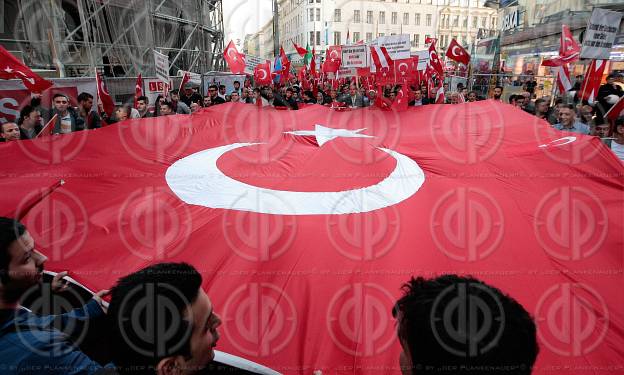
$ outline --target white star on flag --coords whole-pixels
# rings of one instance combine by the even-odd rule
[[[317,142],[320,147],[327,142],[339,137],[348,138],[375,138],[372,136],[364,134],[359,133],[367,129],[365,128],[355,130],[343,129],[338,129],[330,128],[317,124],[315,126],[315,130],[307,130],[289,131],[284,134],[290,134],[304,136],[310,135],[315,137]]]

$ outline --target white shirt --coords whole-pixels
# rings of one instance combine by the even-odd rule
[[[611,144],[611,149],[614,154],[622,161],[624,161],[624,145],[622,145],[614,141],[612,141]]]

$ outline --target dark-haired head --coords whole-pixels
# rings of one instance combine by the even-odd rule
[[[108,311],[108,317],[111,328],[111,348],[114,362],[122,373],[143,374],[152,374],[159,369],[172,367],[190,373],[203,369],[214,357],[214,347],[220,335],[215,331],[222,321],[213,310],[212,303],[201,287],[202,277],[195,268],[185,263],[162,263],[150,266],[120,279],[111,291],[111,300]]]
[[[454,275],[445,275],[431,279],[413,278],[402,287],[404,295],[398,300],[393,310],[393,315],[397,318],[398,334],[403,350],[401,357],[401,364],[405,374],[501,374],[523,375],[530,374],[539,350],[536,339],[536,326],[528,312],[515,300],[498,289],[473,278]],[[459,320],[467,323],[465,327],[457,326]]]

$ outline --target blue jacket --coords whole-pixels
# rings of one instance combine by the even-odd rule
[[[24,309],[16,310],[4,310],[0,312],[0,374],[91,374],[102,369],[101,365],[92,360],[77,348],[70,337],[70,333],[81,334],[87,328],[88,320],[104,314],[97,301],[92,300],[82,307],[61,315],[38,316]]]

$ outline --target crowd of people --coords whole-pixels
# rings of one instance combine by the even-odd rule
[[[101,105],[94,107],[94,97],[87,93],[81,93],[76,99],[77,107],[72,107],[70,98],[61,93],[55,94],[52,100],[53,109],[43,109],[40,95],[34,95],[30,104],[22,108],[18,122],[3,123],[0,134],[0,142],[35,138],[45,123],[57,115],[52,132],[61,134],[81,130],[98,128],[105,124],[110,124],[130,119],[194,113],[204,108],[231,102],[242,103],[264,107],[295,110],[307,105],[318,104],[333,107],[346,107],[353,108],[376,107],[391,108],[401,90],[401,85],[388,84],[375,90],[367,88],[364,84],[354,83],[350,80],[341,84],[328,80],[321,82],[312,89],[303,89],[297,77],[292,77],[285,85],[254,87],[249,77],[244,82],[234,81],[232,90],[227,94],[225,85],[212,84],[208,88],[207,95],[203,96],[199,91],[199,87],[189,83],[181,90],[173,90],[166,96],[158,96],[154,104],[145,96],[137,97],[135,103],[116,107],[110,116],[104,111]],[[606,82],[600,87],[595,104],[591,105],[575,97],[570,103],[563,97],[537,97],[535,91],[537,83],[531,75],[523,83],[518,80],[510,82],[510,86],[521,86],[523,91],[507,96],[508,103],[547,122],[559,130],[601,137],[620,159],[624,161],[624,130],[621,117],[612,127],[603,116],[623,94],[624,74],[614,73],[608,76]],[[460,82],[452,91],[446,82],[439,88],[428,88],[427,84],[407,86],[408,105],[414,107],[436,103],[455,104],[491,99],[503,102],[505,87],[496,85],[487,99],[475,91],[470,91]]]
[[[1,373],[40,374],[183,374],[202,373],[215,357],[214,350],[220,338],[222,319],[218,313],[220,307],[214,304],[204,290],[202,275],[191,265],[184,263],[158,263],[121,277],[111,290],[100,291],[85,305],[61,315],[37,315],[22,306],[23,298],[41,285],[46,258],[37,247],[27,228],[16,219],[0,217],[0,353]],[[536,325],[527,310],[509,295],[474,278],[454,275],[444,275],[429,279],[419,277],[410,279],[403,287],[403,295],[390,308],[396,320],[397,339],[402,349],[397,366],[406,374],[443,374],[482,373],[530,374],[539,352],[536,336]],[[475,297],[488,306],[480,306],[500,313],[504,324],[499,338],[493,341],[488,349],[469,356],[458,356],[437,339],[433,320],[428,319],[441,304],[472,304]],[[106,323],[105,336],[98,340],[100,351],[110,353],[109,358],[96,362],[81,349],[79,339],[91,328],[89,321],[103,317]],[[62,277],[54,277],[50,289],[61,294],[66,286]],[[466,291],[454,299],[440,299],[454,286]],[[157,316],[162,320],[149,325],[154,331],[146,332],[142,320]],[[145,311],[137,318],[137,306],[155,311]],[[162,305],[168,308],[168,314],[159,315]],[[470,339],[465,348],[474,344]]]

